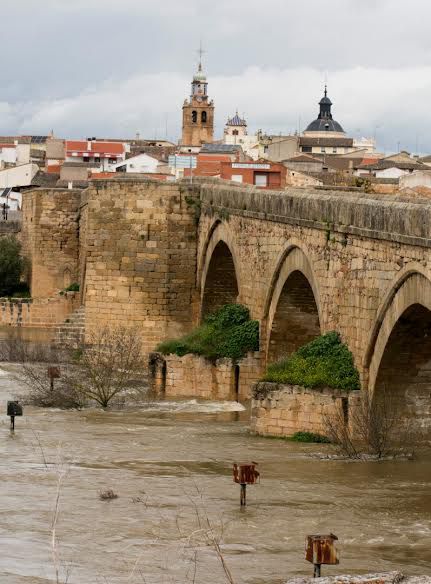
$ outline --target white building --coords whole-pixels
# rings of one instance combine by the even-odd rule
[[[22,201],[22,197],[21,193],[13,191],[11,188],[6,188],[4,189],[0,189],[0,212],[5,204],[9,211],[17,211],[21,210]]]
[[[0,171],[0,188],[12,188],[17,187],[30,186],[33,178],[39,170],[39,167],[35,164],[29,163],[1,170]]]
[[[358,150],[363,150],[368,153],[374,153],[376,150],[376,142],[374,138],[369,138],[361,137],[363,138],[353,140],[353,147]]]
[[[238,113],[237,111],[234,117],[228,119],[224,131],[223,143],[229,145],[240,145],[246,155],[250,156],[253,160],[258,160],[260,152],[259,147],[259,139],[257,135],[248,135],[247,128],[247,123],[245,119],[239,117]]]
[[[147,154],[143,153],[134,156],[129,158],[123,161],[117,163],[112,166],[112,170],[117,172],[136,173],[157,173],[160,163],[158,159]]]
[[[401,177],[399,181],[399,185],[400,189],[409,188],[422,187],[426,187],[431,189],[431,169],[427,170],[417,170],[410,174],[410,173]]]
[[[30,144],[20,143],[16,140],[12,143],[0,143],[0,168],[6,164],[20,165],[29,163],[30,159]]]
[[[67,140],[65,147],[65,162],[86,163],[90,163],[94,169],[95,164],[100,172],[111,171],[114,166],[126,160],[126,153],[130,151],[130,145],[125,143],[104,141],[95,139],[89,139],[85,141],[81,140]]]

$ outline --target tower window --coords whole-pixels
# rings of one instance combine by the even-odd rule
[[[202,111],[201,115],[201,119],[202,123],[206,123],[207,121],[207,113],[206,111]]]
[[[193,110],[192,113],[192,122],[195,123],[197,122],[197,111]]]
[[[237,131],[236,129],[232,131],[232,133],[235,137],[236,136],[239,134],[238,129]]]

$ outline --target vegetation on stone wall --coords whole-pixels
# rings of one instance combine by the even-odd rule
[[[227,304],[206,318],[202,325],[180,339],[167,341],[158,345],[157,350],[163,354],[174,354],[181,356],[188,354],[200,355],[212,360],[220,358],[229,358],[237,360],[245,356],[247,352],[259,350],[259,323],[250,319],[249,311],[245,306],[238,304]]]
[[[353,361],[353,357],[346,345],[342,343],[338,333],[330,332],[313,340],[288,357],[270,365],[267,370],[264,380],[266,381],[299,385],[310,388],[325,387],[346,390],[355,390],[360,389],[359,375]]]
[[[65,294],[63,293],[70,292],[79,292],[80,288],[80,287],[79,283],[73,282],[67,287],[58,294],[63,295]]]
[[[20,282],[25,269],[25,261],[21,254],[21,245],[14,236],[0,238],[0,297],[13,296],[28,297],[28,287]]]

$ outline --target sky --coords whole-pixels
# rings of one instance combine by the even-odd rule
[[[209,81],[208,92],[215,102],[216,137],[221,137],[226,118],[237,110],[247,118],[250,133],[260,129],[270,133],[290,133],[304,129],[316,116],[326,79],[335,117],[351,137],[376,137],[379,150],[387,153],[403,149],[416,153],[431,153],[431,36],[429,32],[431,5],[429,0],[306,0],[55,0],[0,0],[2,35],[0,66],[0,135],[47,134],[51,129],[58,137],[85,138],[90,136],[129,138],[139,133],[142,138],[167,138],[177,142],[181,131],[181,107],[190,90],[190,83],[198,61],[197,50],[201,41],[204,47],[203,65]]]

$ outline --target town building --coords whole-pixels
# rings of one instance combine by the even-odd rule
[[[281,164],[270,162],[262,159],[256,162],[221,162],[221,173],[220,177],[223,179],[245,184],[253,185],[259,188],[266,189],[284,189],[286,185],[286,177],[287,171],[286,167]]]
[[[0,188],[28,187],[32,185],[32,181],[40,169],[36,164],[29,163],[16,166],[14,166],[0,170]]]
[[[297,135],[279,136],[274,135],[266,137],[264,148],[264,157],[274,162],[279,162],[292,157],[298,153],[298,144],[299,138]]]
[[[137,173],[156,173],[159,166],[160,162],[157,158],[144,153],[141,153],[126,159],[117,163],[112,166],[112,170],[116,172]]]
[[[355,173],[358,176],[364,177],[369,176],[384,179],[398,179],[402,176],[412,173],[417,170],[426,170],[430,168],[418,159],[412,158],[408,152],[402,150],[402,152],[389,156],[368,164],[363,164],[359,165]]]
[[[185,100],[183,106],[182,133],[181,146],[190,146],[195,147],[200,146],[205,143],[210,143],[213,141],[214,129],[214,102],[208,98],[208,84],[207,79],[202,69],[202,64],[200,59],[197,73],[194,75],[191,86],[191,94],[189,100]]]
[[[99,140],[93,138],[86,140],[67,140],[65,147],[65,162],[85,163],[92,164],[102,172],[111,170],[116,163],[124,162],[129,148],[127,144],[113,141],[111,142]]]
[[[240,117],[237,111],[233,117],[227,120],[224,130],[223,142],[227,145],[240,145],[246,155],[255,160],[259,159],[259,151],[257,147],[259,142],[258,134],[249,135],[247,129],[247,123],[244,117]]]

